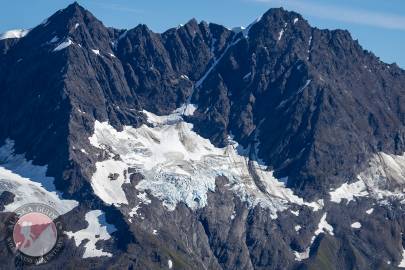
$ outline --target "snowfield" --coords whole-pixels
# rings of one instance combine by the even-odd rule
[[[29,31],[30,30],[20,29],[16,29],[14,30],[10,30],[1,34],[0,35],[0,40],[14,38],[21,38],[27,35]]]
[[[27,161],[24,155],[14,153],[14,142],[10,140],[6,140],[6,142],[0,149],[0,194],[5,191],[9,191],[15,195],[14,200],[11,204],[6,205],[4,211],[8,212],[13,211],[24,204],[33,203],[45,203],[52,207],[61,215],[67,213],[78,205],[78,202],[73,200],[65,200],[61,198],[60,193],[56,191],[54,184],[54,178],[46,176],[47,166],[41,166],[33,165],[31,161]]]
[[[356,197],[360,197],[369,196],[379,201],[384,204],[390,199],[398,200],[402,203],[405,203],[405,189],[397,187],[403,187],[405,183],[405,155],[390,155],[380,152],[371,158],[366,169],[357,176],[357,181],[350,184],[345,183],[338,188],[330,192],[330,197],[332,202],[339,203],[344,199],[348,203]]]
[[[207,139],[203,138],[193,131],[193,125],[184,121],[181,115],[194,113],[195,107],[191,104],[177,109],[171,115],[160,116],[144,111],[148,120],[148,125],[144,124],[138,128],[126,126],[120,133],[106,122],[95,122],[94,133],[89,139],[92,145],[109,153],[110,159],[96,163],[97,169],[91,180],[91,184],[96,195],[109,204],[129,204],[121,185],[129,183],[130,171],[140,172],[145,178],[135,185],[138,191],[147,192],[161,200],[164,206],[169,210],[174,210],[178,203],[184,203],[193,210],[207,205],[207,191],[215,191],[215,179],[219,176],[226,176],[230,181],[228,188],[234,192],[251,207],[258,205],[270,209],[272,218],[277,218],[277,212],[286,210],[290,204],[305,205],[315,210],[322,208],[322,203],[318,202],[309,203],[298,197],[280,181],[275,178],[272,171],[268,171],[266,167],[253,160],[250,165],[256,171],[265,190],[258,188],[248,172],[249,161],[246,155],[247,151],[230,139],[230,144],[223,148],[217,148]],[[111,174],[116,174],[116,179],[111,180]],[[135,208],[132,215],[136,214]]]
[[[111,257],[113,254],[104,251],[96,247],[96,243],[101,240],[107,240],[111,238],[111,234],[117,230],[114,226],[107,223],[105,219],[104,213],[100,210],[94,210],[89,212],[85,215],[85,219],[89,225],[85,229],[75,232],[66,232],[66,235],[70,238],[74,238],[77,248],[84,240],[88,240],[87,241],[84,246],[85,247],[85,251],[82,258],[99,257],[104,256]]]

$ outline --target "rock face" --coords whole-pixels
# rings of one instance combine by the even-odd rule
[[[115,227],[110,236],[96,242],[95,248],[111,255],[81,257],[89,252],[86,242],[77,245],[72,237],[67,238],[63,254],[37,268],[50,270],[61,266],[77,269],[395,269],[403,258],[405,222],[403,190],[405,186],[405,72],[394,64],[387,65],[365,50],[346,31],[313,29],[299,14],[273,8],[243,31],[230,30],[220,25],[191,20],[183,26],[158,34],[141,25],[129,30],[107,28],[89,12],[75,3],[53,15],[22,38],[0,40],[0,147],[8,140],[14,141],[14,154],[22,154],[35,165],[47,167],[47,173],[64,199],[77,200],[78,206],[62,216],[71,235],[92,228],[93,221],[85,220],[86,215],[102,209],[107,223]],[[188,165],[197,166],[220,152],[229,163],[224,163],[230,173],[228,177],[213,165],[203,169],[214,176],[214,188],[206,186],[202,195],[193,189],[192,180],[199,168],[187,171]],[[173,174],[133,162],[143,154],[172,161]],[[107,193],[116,199],[123,194],[123,203],[111,203],[102,196],[95,175],[105,175]],[[0,262],[14,270],[13,257],[2,240],[0,250]],[[1,210],[19,199],[12,189],[0,193]],[[174,208],[169,210],[164,200],[183,188],[179,179],[186,180],[185,189]],[[186,151],[165,151],[163,140],[177,138]],[[97,138],[96,123],[107,122],[114,131]],[[0,167],[20,174],[7,160],[0,152]],[[198,142],[204,142],[204,151],[213,151],[196,160]],[[166,179],[156,187],[147,186],[164,173]],[[280,182],[275,186],[269,176],[271,172]],[[249,196],[265,199],[254,204]],[[229,150],[231,143],[237,144],[236,153]],[[165,182],[172,184],[176,190],[167,189]],[[1,212],[0,217],[4,221],[8,214]],[[186,129],[191,123],[193,128],[192,134]],[[0,181],[6,173],[0,170]],[[115,137],[118,143],[108,144]],[[0,228],[4,240],[4,228]]]
[[[352,40],[348,32],[339,30],[331,31],[311,28],[298,14],[288,13],[281,10],[270,10],[250,29],[247,38],[235,37],[241,41],[231,47],[218,66],[208,77],[196,95],[195,101],[200,104],[198,112],[198,130],[218,144],[224,144],[227,136],[230,132],[236,136],[237,140],[245,144],[252,143],[252,135],[257,128],[260,132],[258,139],[261,145],[259,155],[271,165],[279,176],[289,176],[289,185],[303,191],[303,195],[308,196],[312,195],[318,196],[327,188],[336,186],[344,179],[352,178],[361,168],[361,164],[368,160],[371,154],[380,151],[399,154],[404,153],[404,72],[396,67],[387,65],[381,62],[372,54],[363,50],[357,42]],[[212,124],[215,128],[208,128]]]

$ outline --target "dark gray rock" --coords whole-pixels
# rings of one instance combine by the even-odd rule
[[[347,31],[338,30],[332,31],[313,28],[298,14],[280,9],[271,9],[256,23],[252,25],[246,37],[217,24],[193,21],[158,35],[143,24],[129,30],[107,28],[89,12],[75,3],[49,17],[47,22],[36,27],[23,39],[0,40],[0,146],[7,137],[15,141],[17,153],[25,153],[27,159],[38,165],[48,165],[48,174],[56,179],[55,184],[65,198],[77,199],[81,205],[62,217],[68,231],[77,231],[86,227],[84,216],[90,209],[102,209],[108,222],[115,225],[118,230],[110,241],[101,241],[96,244],[112,253],[113,257],[82,259],[83,245],[76,247],[73,241],[67,239],[63,254],[36,269],[53,269],[62,267],[76,269],[167,269],[169,258],[173,263],[173,269],[391,269],[401,261],[405,223],[403,205],[395,202],[379,206],[367,197],[347,203],[333,204],[328,201],[328,191],[351,179],[365,167],[371,155],[380,151],[392,154],[402,154],[405,150],[405,72],[395,65],[386,65],[371,53],[363,50]],[[126,125],[138,127],[146,122],[142,109],[161,115],[172,111],[190,99],[199,109],[186,120],[194,123],[196,132],[218,146],[226,146],[228,134],[245,147],[259,145],[259,155],[279,178],[288,176],[288,186],[305,199],[324,199],[325,203],[322,213],[294,206],[301,213],[298,217],[286,210],[273,220],[268,210],[260,207],[250,208],[227,188],[228,179],[218,176],[216,191],[208,193],[208,206],[194,211],[182,203],[173,211],[168,211],[158,199],[147,193],[151,203],[142,203],[134,187],[145,177],[132,168],[122,173],[130,176],[131,184],[123,185],[130,205],[140,205],[136,215],[130,217],[131,207],[106,205],[94,194],[90,185],[96,162],[108,158],[121,159],[112,149],[100,150],[90,145],[88,138],[94,133],[94,121],[108,122],[120,131]],[[293,252],[306,250],[324,212],[328,212],[327,221],[334,227],[334,236],[322,233],[315,238],[308,259],[300,262],[295,260]],[[0,225],[0,263],[16,269],[5,245],[5,227]],[[50,43],[56,35],[60,42],[69,38],[75,43],[60,51],[53,51],[58,43]],[[4,191],[0,196],[0,209],[12,201],[14,195]],[[361,220],[362,230],[356,231],[349,226],[356,220]],[[373,215],[363,214],[371,207],[375,208]],[[5,221],[9,214],[1,213],[0,220]],[[118,174],[110,174],[113,182]],[[301,229],[297,232],[294,225],[300,225]]]

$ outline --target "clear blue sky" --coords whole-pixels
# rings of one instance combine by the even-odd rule
[[[106,25],[118,28],[131,28],[140,23],[146,23],[153,31],[160,32],[186,22],[193,17],[199,20],[219,23],[230,27],[247,25],[271,7],[278,7],[282,6],[289,10],[294,10],[302,14],[314,27],[334,29],[340,28],[349,30],[354,38],[359,40],[363,47],[372,51],[384,61],[390,63],[395,62],[405,69],[405,0],[305,0],[169,0],[148,0],[144,1],[128,0],[78,0],[80,4],[88,9]],[[0,33],[10,29],[23,28],[30,28],[38,24],[59,9],[66,7],[73,0],[38,0],[32,1],[22,0],[2,1],[0,12]]]

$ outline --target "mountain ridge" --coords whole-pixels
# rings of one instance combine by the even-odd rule
[[[106,221],[117,228],[110,240],[98,242],[100,247],[114,254],[113,258],[69,259],[71,255],[88,249],[69,239],[66,257],[62,255],[48,267],[66,264],[74,268],[84,261],[101,270],[107,262],[113,267],[167,269],[169,260],[178,269],[314,269],[326,261],[331,269],[351,269],[390,268],[387,260],[397,263],[401,260],[401,235],[405,220],[394,211],[403,211],[398,193],[402,186],[402,155],[405,151],[405,72],[394,65],[387,65],[365,50],[344,30],[321,30],[311,27],[300,14],[272,8],[244,31],[232,31],[220,25],[191,20],[183,26],[158,34],[141,24],[129,30],[109,28],[76,2],[51,16],[21,39],[0,40],[0,142],[15,141],[15,154],[23,153],[34,164],[47,166],[47,176],[52,176],[63,198],[76,200],[80,205],[65,215],[66,225],[72,235],[86,229],[85,214],[97,210],[105,211]],[[161,164],[161,170],[147,169],[133,161],[151,157],[172,160]],[[360,212],[364,228],[358,234],[350,226]],[[104,197],[103,188],[111,188],[107,193],[128,203],[112,203]],[[11,201],[9,192],[0,194],[5,206],[12,204],[19,196]],[[171,211],[164,203],[181,191]],[[199,168],[205,172],[200,182],[192,180]],[[339,190],[353,184],[357,184],[343,196]],[[374,207],[373,220],[366,212]],[[370,239],[377,232],[384,238]],[[6,262],[10,260],[3,251],[1,257]],[[160,143],[169,138],[167,149]],[[170,144],[182,150],[178,154]],[[374,249],[382,247],[382,252],[377,254]],[[226,167],[222,172],[218,164]]]

